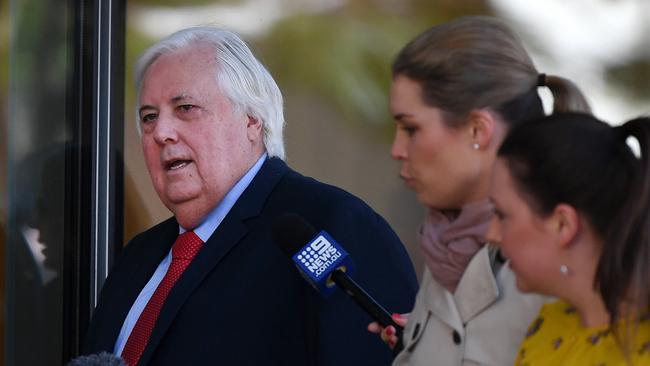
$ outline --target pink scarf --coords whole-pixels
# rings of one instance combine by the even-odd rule
[[[420,231],[421,246],[425,255],[425,261],[433,277],[443,286],[453,294],[465,270],[471,259],[485,243],[485,236],[493,216],[493,206],[490,201],[485,200],[465,205],[457,216],[434,210],[430,210]]]

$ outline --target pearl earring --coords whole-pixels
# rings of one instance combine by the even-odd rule
[[[570,271],[567,265],[562,264],[560,267],[560,273],[565,276],[568,276]]]
[[[478,150],[480,147],[481,146],[477,143],[474,143],[472,146],[473,149]]]

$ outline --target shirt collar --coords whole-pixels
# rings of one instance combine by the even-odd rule
[[[228,213],[259,171],[267,157],[267,153],[264,153],[252,167],[248,171],[228,192],[217,206],[217,207],[208,214],[205,219],[194,231],[205,243],[208,240],[212,234],[218,227]],[[179,235],[187,231],[187,230],[179,225]]]

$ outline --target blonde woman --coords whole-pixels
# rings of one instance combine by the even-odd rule
[[[405,46],[393,63],[390,108],[396,123],[396,132],[391,155],[401,163],[400,176],[428,211],[421,229],[421,246],[426,265],[415,306],[408,319],[395,314],[395,322],[406,325],[401,341],[404,347],[394,360],[394,365],[506,365],[514,361],[518,345],[543,302],[542,297],[522,294],[516,289],[514,275],[496,249],[488,245],[485,236],[493,216],[493,207],[488,198],[489,182],[498,147],[511,127],[544,115],[537,88],[547,87],[555,97],[555,110],[589,110],[587,103],[577,88],[566,79],[539,73],[516,34],[502,22],[490,17],[467,17],[430,28]],[[374,323],[369,326],[371,332],[381,332],[382,338],[392,347],[399,341],[392,326],[383,329]]]

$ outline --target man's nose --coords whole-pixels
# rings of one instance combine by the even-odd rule
[[[159,116],[155,127],[154,136],[157,143],[162,144],[174,143],[178,141],[178,126],[176,122],[173,118],[166,116]]]
[[[490,243],[496,246],[498,246],[501,242],[501,236],[499,224],[498,220],[495,216],[491,221],[488,230],[486,234],[486,240]]]

